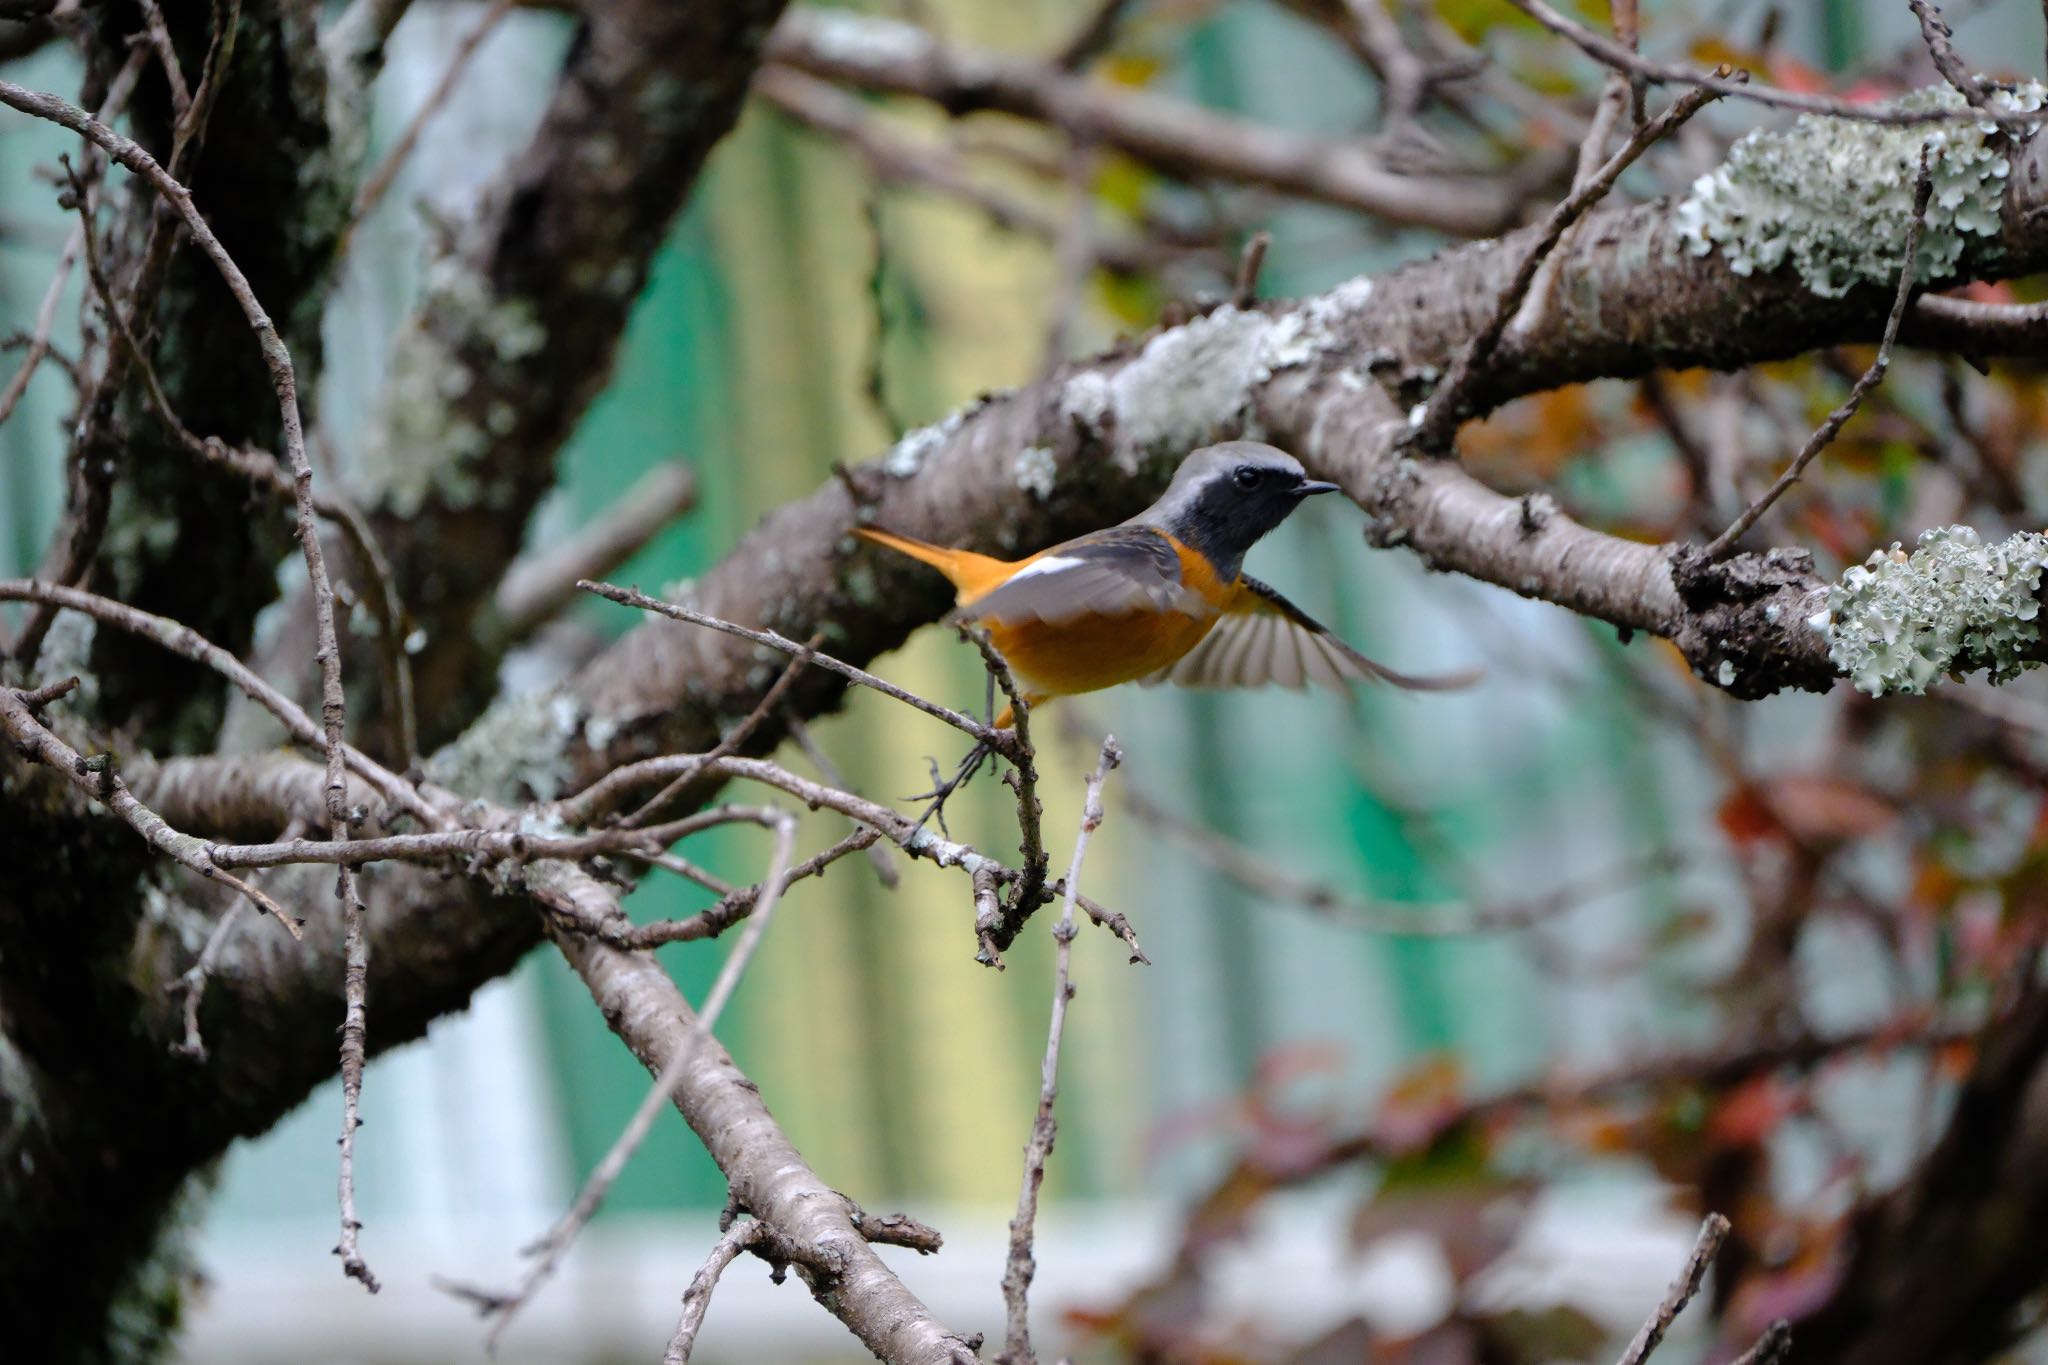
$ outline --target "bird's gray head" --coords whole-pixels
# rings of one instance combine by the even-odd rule
[[[1209,446],[1191,453],[1183,462],[1163,496],[1131,522],[1164,530],[1206,555],[1226,578],[1235,578],[1250,547],[1279,524],[1308,496],[1335,490],[1337,485],[1310,480],[1297,460],[1274,447],[1257,442],[1239,441]]]

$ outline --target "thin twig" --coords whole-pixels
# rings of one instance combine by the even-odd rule
[[[554,617],[576,594],[576,581],[610,574],[645,547],[654,537],[695,505],[698,483],[690,466],[678,458],[669,458],[648,471],[582,529],[558,545],[514,561],[495,590],[497,637],[508,643],[517,642]]]
[[[1973,108],[1995,115],[1983,86],[1972,74],[1953,46],[1953,32],[1936,7],[1927,0],[1908,0],[1908,6],[1918,21],[1923,42],[1937,71]]]
[[[520,862],[540,858],[572,861],[603,854],[658,850],[666,844],[718,825],[744,821],[773,826],[781,817],[773,807],[725,805],[645,828],[613,828],[572,835],[544,835],[517,828],[472,827],[441,831],[344,840],[309,839],[249,845],[218,843],[208,846],[213,862],[222,867],[264,867],[303,864],[355,866],[382,861],[418,863],[479,859]]]
[[[207,1055],[199,1026],[199,1014],[206,987],[220,955],[248,902],[238,899],[229,903],[210,932],[200,952],[190,967],[166,986],[166,993],[180,995],[183,1000],[184,1037],[171,1048],[177,1054],[203,1062]],[[304,831],[304,820],[294,818],[279,835],[281,839],[296,838]]]
[[[148,42],[159,59],[169,91],[175,123],[182,125],[187,118],[192,104],[192,92],[187,83],[158,0],[140,0]]]
[[[318,749],[322,739],[320,728],[293,701],[232,655],[183,624],[86,591],[28,580],[0,579],[0,601],[30,601],[76,611],[100,622],[149,640],[174,654],[210,668],[275,717],[294,740]],[[420,819],[431,828],[448,828],[453,821],[423,798],[413,785],[352,747],[344,747],[347,766],[389,802]]]
[[[695,1274],[683,1295],[681,1313],[674,1333],[664,1353],[663,1365],[687,1365],[713,1292],[722,1273],[740,1254],[762,1240],[766,1233],[764,1225],[751,1219],[735,1222],[715,1243],[704,1264]]]
[[[1986,111],[1975,108],[1903,107],[1895,103],[1863,103],[1771,87],[1745,84],[1740,73],[1731,77],[1718,68],[1713,73],[1650,59],[1557,11],[1541,0],[1509,0],[1516,8],[1608,68],[1625,71],[1653,83],[1679,83],[1769,106],[1848,120],[1895,125],[1915,125],[1946,122],[1973,122],[1986,118]],[[2001,123],[2022,126],[2048,120],[2048,111],[1996,110],[1990,115]]]
[[[14,688],[14,694],[32,713],[46,707],[76,690],[81,684],[80,678],[75,674],[55,682],[31,689]]]
[[[58,307],[70,272],[82,252],[84,225],[74,228],[67,238],[38,311],[23,362],[0,395],[0,424],[4,424],[14,411],[42,359],[50,353],[50,337]],[[97,114],[102,121],[114,120],[123,112],[149,56],[145,50],[137,49],[112,81]],[[89,218],[90,203],[80,210]]]
[[[847,788],[849,783],[830,755],[816,740],[806,723],[791,710],[785,708],[783,723],[787,733],[825,781],[836,787]],[[886,845],[875,839],[868,839],[865,851],[878,879],[885,889],[894,891],[900,883],[900,872],[894,855]]]
[[[367,1052],[367,1001],[368,946],[365,923],[366,912],[349,865],[337,867],[336,893],[344,908],[344,1018],[341,1032],[340,1065],[344,1103],[337,1184],[341,1234],[334,1252],[342,1261],[345,1274],[359,1281],[371,1294],[379,1291],[379,1282],[360,1253],[358,1240],[362,1225],[356,1210],[354,1175],[355,1135],[361,1124],[360,1103]]]
[[[1927,151],[1923,147],[1897,291],[1882,334],[1876,359],[1851,388],[1846,397],[1811,435],[1782,474],[1762,496],[1748,506],[1704,551],[1709,560],[1724,558],[1765,512],[1799,479],[1807,467],[1835,438],[1861,405],[1866,395],[1882,381],[1890,363],[1892,349],[1910,299],[1916,273],[1917,257],[1932,187]]]
[[[1706,1273],[1731,1226],[1729,1220],[1717,1213],[1709,1213],[1703,1222],[1695,1244],[1680,1275],[1672,1282],[1663,1299],[1620,1357],[1618,1365],[1642,1365],[1658,1347],[1673,1322],[1698,1291]]]
[[[1098,0],[1094,8],[1052,58],[1052,65],[1057,69],[1068,72],[1080,71],[1110,46],[1132,0]]]
[[[1036,1269],[1033,1246],[1039,1192],[1056,1137],[1055,1105],[1058,1086],[1058,1067],[1068,1005],[1075,993],[1070,977],[1071,945],[1076,932],[1074,917],[1077,889],[1089,838],[1103,821],[1102,788],[1108,775],[1122,759],[1114,736],[1105,738],[1096,767],[1088,777],[1084,809],[1069,870],[1062,913],[1052,932],[1056,943],[1055,979],[1047,1043],[1042,1063],[1039,1102],[1027,1146],[1016,1216],[1012,1219],[1002,1287],[1006,1318],[1005,1348],[995,1359],[1002,1365],[1027,1365],[1035,1360],[1030,1341],[1027,1294]]]
[[[711,1033],[760,942],[788,878],[797,825],[795,817],[777,811],[776,842],[758,906],[742,936],[730,952],[685,1037],[676,1048],[609,1151],[593,1169],[568,1211],[525,1253],[538,1258],[516,1290],[500,1297],[486,1309],[497,1318],[487,1337],[487,1351],[493,1351],[512,1317],[553,1273],[572,1242],[602,1204],[613,1184],[644,1140],[696,1056],[699,1042]]]
[[[599,927],[594,935],[611,945],[624,948],[652,948],[667,944],[715,937],[750,916],[762,893],[760,886],[734,888],[722,894],[721,901],[690,917],[617,928]],[[875,830],[862,825],[835,844],[792,868],[785,880],[785,886],[816,875],[841,858],[876,845],[882,836]],[[653,865],[668,867],[668,861],[649,859]]]
[[[217,438],[203,438],[191,431],[175,413],[149,356],[133,333],[130,319],[118,305],[99,258],[86,203],[86,187],[67,157],[62,160],[76,200],[80,202],[87,280],[129,358],[160,421],[186,450],[209,464],[225,468],[290,505],[296,505],[296,485],[273,455],[232,447]],[[361,567],[376,589],[367,599],[378,626],[379,652],[387,704],[395,723],[395,747],[402,766],[410,766],[416,756],[417,745],[410,660],[405,648],[403,608],[391,567],[364,515],[343,495],[321,492],[313,497],[318,513],[341,529]]]
[[[1029,707],[1007,663],[984,628],[963,626],[962,633],[976,645],[985,667],[1009,706],[1016,743],[1008,780],[1015,795],[1020,845],[1021,875],[989,938],[995,949],[1007,948],[1037,909],[1051,899],[1045,890],[1050,861],[1044,845],[1042,824],[1043,806],[1037,794],[1038,777],[1030,728]]]
[[[1781,1365],[1789,1356],[1793,1339],[1788,1322],[1782,1319],[1772,1323],[1755,1345],[1732,1362],[1731,1365]]]
[[[204,879],[218,882],[241,894],[283,924],[296,939],[302,936],[301,921],[259,889],[216,866],[208,855],[208,845],[198,837],[178,831],[135,797],[115,770],[109,755],[88,760],[36,719],[21,694],[10,688],[0,688],[0,728],[23,755],[61,772],[85,797],[103,804],[156,849]]]
[[[1408,434],[1410,443],[1424,452],[1439,453],[1448,449],[1470,390],[1491,359],[1503,335],[1546,258],[1572,225],[1607,194],[1621,174],[1647,150],[1719,96],[1719,91],[1696,88],[1679,97],[1656,118],[1638,127],[1626,143],[1596,173],[1551,211],[1529,245],[1488,318],[1467,347],[1460,351]]]
[[[808,640],[790,660],[776,680],[742,720],[724,735],[714,748],[706,753],[696,767],[684,769],[654,796],[619,823],[628,828],[640,825],[677,798],[705,765],[737,752],[780,705],[781,701],[815,656],[817,648],[824,638],[823,632],[817,632]]]
[[[1252,308],[1257,301],[1259,277],[1272,242],[1272,234],[1263,228],[1252,234],[1246,242],[1238,264],[1232,295],[1232,305],[1240,310]]]
[[[416,147],[426,127],[448,101],[479,47],[513,8],[515,0],[496,0],[454,49],[438,79],[382,161],[362,182],[352,207],[350,220],[341,237],[343,246],[377,206]]]
[[[975,738],[1006,757],[1012,757],[1015,746],[1012,736],[966,715],[913,694],[870,673],[825,654],[815,654],[813,664],[896,699]],[[646,596],[641,591],[585,580],[576,586],[614,602],[709,628],[793,655],[804,647],[772,631],[753,630],[676,604]]]

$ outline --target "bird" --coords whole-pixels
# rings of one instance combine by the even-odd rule
[[[1437,691],[1467,686],[1476,673],[1421,677],[1398,672],[1363,655],[1272,587],[1242,571],[1246,552],[1308,498],[1339,490],[1335,483],[1311,479],[1297,459],[1264,442],[1232,441],[1203,447],[1186,456],[1160,499],[1126,522],[1079,536],[1015,561],[936,545],[873,526],[856,527],[854,535],[937,568],[957,589],[957,619],[982,624],[1007,665],[1027,707],[1128,682],[1230,688],[1275,684],[1298,689],[1310,683],[1340,689],[1352,682],[1375,681],[1410,690]],[[1011,707],[993,722],[999,730],[1014,723]]]

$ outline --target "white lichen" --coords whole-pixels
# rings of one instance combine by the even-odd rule
[[[1910,555],[1896,543],[1848,571],[1829,589],[1827,609],[1810,622],[1828,634],[1830,658],[1858,689],[1872,696],[1896,693],[1918,694],[1955,667],[1984,666],[1992,683],[2004,682],[2036,663],[2024,656],[2039,638],[2037,593],[2048,558],[2048,534],[2021,531],[1989,547],[1966,525],[1926,530]]]
[[[1019,452],[1013,459],[1013,472],[1017,486],[1037,500],[1042,501],[1050,497],[1056,485],[1058,470],[1054,452],[1047,446],[1030,446]]]
[[[1271,376],[1264,349],[1275,324],[1265,314],[1226,306],[1153,337],[1135,359],[1110,377],[1110,400],[1116,423],[1115,463],[1133,471],[1148,457],[1178,455],[1240,433],[1253,386]]]
[[[963,415],[955,411],[940,422],[907,432],[883,459],[882,466],[885,473],[894,478],[910,478],[920,470],[926,458],[937,451],[962,425]]]
[[[1997,237],[2009,165],[1998,125],[1990,121],[1891,125],[1806,115],[1784,131],[1754,131],[1735,144],[1720,168],[1699,178],[1677,210],[1677,228],[1692,253],[1703,256],[1719,248],[1736,274],[1747,276],[1789,266],[1812,293],[1837,298],[1859,283],[1891,283],[1901,270],[1922,149],[1927,149],[1933,188],[1916,266],[1917,278],[1928,282],[1952,276],[1967,246]],[[1994,107],[2017,112],[2039,110],[2048,94],[2038,82],[1989,90]],[[1900,101],[1903,108],[1964,108],[1961,94],[1946,85],[1918,90]]]
[[[1269,373],[1309,364],[1346,340],[1345,328],[1370,299],[1374,288],[1372,278],[1361,275],[1346,281],[1326,293],[1307,300],[1275,321],[1264,345],[1263,359]]]
[[[566,753],[568,741],[576,737],[585,720],[577,703],[565,694],[545,690],[513,695],[497,701],[454,742],[443,747],[428,760],[427,771],[434,781],[464,795],[505,804],[522,804],[534,800],[550,800],[560,794],[573,774]]]
[[[1059,406],[1062,417],[1090,432],[1099,434],[1113,411],[1113,393],[1108,377],[1096,371],[1087,371],[1074,375],[1063,387]]]

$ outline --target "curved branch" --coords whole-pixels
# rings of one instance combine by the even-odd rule
[[[861,89],[923,97],[954,115],[988,109],[1049,123],[1067,131],[1077,142],[1108,146],[1177,175],[1233,181],[1353,209],[1396,223],[1432,227],[1459,236],[1484,236],[1510,226],[1528,195],[1530,179],[1543,180],[1558,167],[1538,163],[1526,172],[1492,178],[1397,175],[1357,142],[1279,131],[1147,92],[1122,89],[1047,64],[1022,61],[939,41],[915,26],[843,10],[806,7],[792,11],[777,27],[766,53],[771,62]]]

